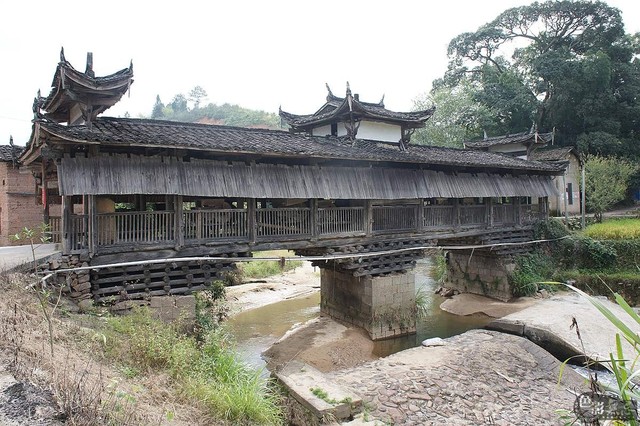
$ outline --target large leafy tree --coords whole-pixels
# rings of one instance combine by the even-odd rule
[[[427,94],[421,96],[414,100],[414,108],[418,110],[424,110],[434,105],[438,105],[433,115],[427,122],[425,128],[418,130],[411,140],[419,144],[461,148],[464,141],[481,137],[484,131],[492,129],[495,112],[474,99],[475,89],[469,79],[464,79],[456,87],[440,87]]]
[[[638,36],[626,35],[619,10],[599,1],[577,1],[563,0],[538,3],[508,9],[475,32],[463,33],[452,40],[449,46],[450,65],[444,78],[434,83],[436,89],[443,86],[454,87],[466,79],[472,80],[478,89],[473,98],[495,112],[495,127],[504,133],[526,130],[534,122],[541,131],[557,128],[560,142],[574,145],[579,136],[593,132],[603,132],[627,145],[634,145],[640,130],[638,122],[640,91],[640,67],[633,57],[638,51]]]

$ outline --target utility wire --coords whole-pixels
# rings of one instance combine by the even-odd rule
[[[166,263],[199,262],[215,262],[222,261],[231,263],[240,262],[248,262],[258,260],[274,261],[289,260],[316,261],[325,261],[346,259],[353,258],[362,258],[393,254],[411,251],[422,250],[463,250],[526,245],[537,244],[556,241],[567,238],[568,236],[554,239],[543,239],[520,242],[497,243],[482,245],[423,246],[402,248],[381,251],[377,251],[362,253],[343,253],[335,255],[313,256],[279,257],[262,257],[258,258],[250,257],[207,257],[201,256],[191,257],[169,258],[146,260],[80,267],[76,268],[59,269],[54,271],[49,271],[49,273],[54,275],[65,272],[72,272],[141,265]]]

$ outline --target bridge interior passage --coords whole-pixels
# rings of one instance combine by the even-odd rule
[[[62,242],[67,253],[81,252],[102,253],[126,252],[149,247],[157,248],[241,243],[250,244],[302,241],[315,241],[373,237],[388,235],[421,235],[472,229],[497,229],[531,224],[546,215],[546,198],[534,199],[523,197],[400,200],[389,201],[363,200],[291,199],[239,199],[201,198],[177,196],[112,196],[63,197],[67,200],[62,218],[50,218],[54,241]],[[73,200],[81,202],[74,206]]]

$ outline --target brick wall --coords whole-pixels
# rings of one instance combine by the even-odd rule
[[[35,181],[30,171],[25,168],[15,168],[10,162],[0,162],[0,246],[21,244],[11,240],[9,236],[15,234],[25,227],[34,228],[43,222],[43,207],[36,201],[35,190]],[[50,216],[60,216],[60,205],[51,205],[50,210]]]

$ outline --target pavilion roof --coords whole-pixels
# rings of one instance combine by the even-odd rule
[[[65,59],[63,50],[53,78],[51,90],[48,96],[36,98],[37,107],[45,111],[45,117],[58,122],[66,121],[69,116],[69,111],[74,104],[81,103],[91,103],[92,111],[92,118],[103,112],[120,100],[133,82],[133,69],[132,64],[128,67],[109,75],[96,77],[93,72],[91,54],[88,57],[87,69],[84,73],[77,70]]]
[[[377,103],[361,102],[358,95],[352,95],[348,85],[345,98],[335,96],[329,88],[326,102],[319,110],[312,114],[298,115],[287,112],[280,109],[279,113],[281,118],[289,125],[293,131],[303,131],[309,128],[344,119],[352,116],[357,119],[367,118],[373,120],[401,124],[408,128],[424,127],[425,123],[434,113],[435,107],[426,110],[407,112],[397,112],[386,109],[384,105],[384,97]]]
[[[411,163],[418,166],[429,165],[475,168],[480,170],[491,169],[516,170],[555,174],[557,166],[547,163],[523,160],[505,155],[480,151],[413,145],[402,152],[395,144],[360,139],[352,140],[335,137],[317,137],[284,131],[141,119],[98,117],[91,126],[83,125],[66,126],[44,120],[36,122],[25,158],[35,152],[40,140],[48,140],[50,145],[57,143],[68,143],[120,147],[182,149],[214,153],[237,157],[242,155],[283,158],[346,160],[380,162]]]

